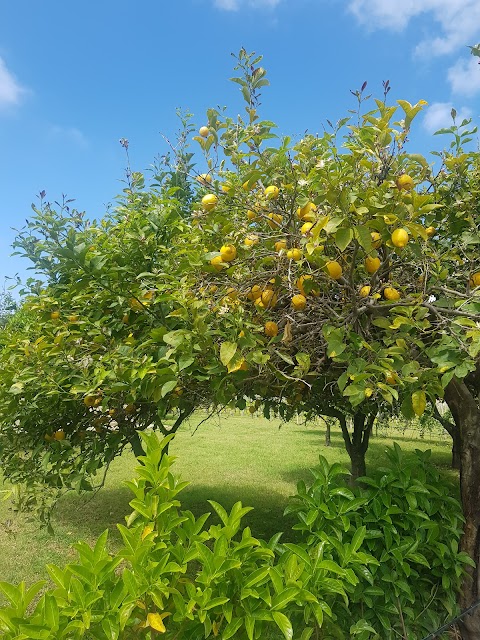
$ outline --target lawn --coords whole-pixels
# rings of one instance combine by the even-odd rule
[[[228,507],[239,500],[255,509],[245,519],[245,523],[251,526],[255,535],[267,538],[277,531],[284,531],[287,538],[292,536],[291,522],[281,516],[289,498],[294,493],[297,481],[310,478],[309,470],[317,464],[320,453],[330,461],[348,462],[340,432],[332,428],[332,447],[325,447],[325,428],[323,423],[310,424],[292,422],[287,424],[237,412],[209,420],[195,430],[203,416],[196,416],[180,431],[172,444],[170,453],[179,457],[173,470],[192,484],[181,494],[183,505],[198,515],[211,509],[206,500],[213,499]],[[119,544],[119,538],[115,526],[131,511],[128,503],[132,496],[122,483],[132,477],[136,463],[134,456],[126,453],[111,466],[104,488],[94,495],[67,495],[58,503],[53,521],[55,532],[53,537],[23,516],[12,514],[7,503],[0,503],[0,580],[14,582],[24,579],[28,583],[46,577],[45,564],[52,563],[64,564],[75,557],[70,545],[81,538],[92,542],[106,528],[110,528],[112,549]],[[450,459],[450,438],[440,431],[422,435],[417,427],[406,430],[397,429],[373,434],[367,458],[367,465],[376,466],[383,464],[385,447],[395,440],[406,450],[432,449],[435,462],[454,478],[454,473],[448,471]]]

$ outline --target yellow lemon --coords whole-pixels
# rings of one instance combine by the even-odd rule
[[[58,311],[53,311],[55,312],[51,312],[50,317],[53,320],[58,320],[60,316],[60,312]]]
[[[253,301],[256,300],[261,297],[262,293],[262,288],[258,285],[254,285],[250,290],[247,296],[248,299]]]
[[[272,321],[269,321],[265,323],[265,328],[264,326],[265,334],[269,337],[274,337],[278,335],[279,329],[278,324]]]
[[[471,276],[471,285],[475,287],[479,287],[480,285],[480,272],[477,272]]]
[[[375,257],[368,256],[365,260],[365,267],[366,271],[370,274],[374,274],[380,267],[381,263],[380,259],[377,257],[373,258]]]
[[[78,315],[72,315],[68,316],[68,321],[72,323],[76,323],[78,321],[79,317]]]
[[[307,293],[305,292],[304,287],[303,285],[305,281],[311,281],[313,280],[313,276],[308,274],[306,275],[302,275],[297,281],[297,286],[300,291],[301,294],[306,297]],[[320,296],[320,291],[316,288],[310,288],[308,292],[312,295],[316,296]]]
[[[287,251],[287,258],[292,260],[297,261],[301,260],[302,256],[303,255],[301,250],[297,248],[294,248]]]
[[[292,297],[291,302],[295,310],[304,310],[306,306],[307,302],[306,298],[305,296],[301,294],[297,294]]]
[[[282,215],[274,213],[269,213],[267,217],[268,217],[268,224],[271,229],[277,229],[281,224],[283,220],[283,219]]]
[[[220,255],[223,261],[225,262],[229,262],[233,261],[236,257],[237,255],[237,251],[234,245],[229,244],[227,245],[223,245],[220,250]]]
[[[231,287],[227,290],[226,296],[231,300],[234,301],[238,299],[238,292],[235,288]]]
[[[58,441],[64,440],[65,438],[65,434],[63,430],[58,430],[53,434],[53,438]]]
[[[303,235],[306,235],[310,233],[310,231],[314,225],[313,224],[312,222],[307,222],[303,224],[300,230]]]
[[[214,194],[206,194],[202,199],[202,206],[205,211],[210,211],[214,209],[218,202],[218,197]]]
[[[221,186],[222,193],[223,192],[229,194],[233,193],[234,189],[234,188],[231,184],[227,183],[226,183]]]
[[[285,240],[279,240],[281,241],[277,241],[274,246],[276,252],[280,252],[281,250],[285,250],[287,247],[287,241]]]
[[[262,293],[261,298],[263,305],[267,308],[274,308],[277,302],[278,298],[274,291],[270,289],[267,289]]]
[[[368,297],[370,293],[371,289],[371,287],[367,285],[366,285],[362,287],[361,288],[359,292],[360,297]]]
[[[377,248],[381,246],[382,240],[381,234],[377,232],[372,232],[371,234],[372,244],[374,248]]]
[[[396,289],[392,287],[387,287],[383,290],[383,294],[386,300],[392,301],[396,301],[400,299],[401,295],[399,291]]]
[[[97,398],[96,396],[92,395],[86,395],[83,401],[84,403],[87,407],[91,407],[95,406],[95,405]]]
[[[252,246],[258,243],[259,242],[259,238],[257,235],[253,234],[250,234],[245,238],[244,243],[247,246]]]
[[[426,233],[429,238],[434,236],[436,233],[436,228],[432,226],[430,226],[425,229]]]
[[[370,398],[371,397],[373,393],[373,389],[370,387],[366,387],[364,391],[364,394],[366,398]]]
[[[214,270],[221,271],[224,267],[223,260],[222,256],[216,256],[210,260],[210,264],[216,269]]]
[[[299,219],[304,220],[305,220],[305,216],[313,214],[313,218],[317,208],[315,204],[312,202],[308,202],[307,204],[302,207],[297,209],[297,215]]]
[[[391,372],[387,374],[385,378],[386,383],[392,386],[397,384],[397,380],[395,376],[392,372]]]
[[[255,221],[257,218],[258,217],[256,212],[251,210],[247,210],[247,218],[251,221]]]
[[[211,184],[212,182],[212,176],[209,174],[201,174],[195,179],[201,184]]]
[[[326,268],[328,273],[331,278],[337,280],[341,278],[342,276],[343,270],[340,264],[336,261],[330,261],[326,263]]]
[[[208,137],[209,133],[209,128],[206,126],[202,126],[199,130],[199,132],[200,136],[205,138]]]
[[[395,229],[391,235],[391,239],[392,243],[395,247],[402,248],[406,246],[409,240],[409,235],[406,230],[402,228],[397,228],[399,229]]]
[[[266,187],[264,193],[267,199],[271,200],[274,199],[278,198],[279,194],[279,189],[276,185],[271,185]]]
[[[414,182],[411,176],[410,176],[406,174],[403,174],[397,178],[396,183],[398,189],[401,190],[411,190],[414,186]]]

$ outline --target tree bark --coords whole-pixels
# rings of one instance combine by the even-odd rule
[[[346,449],[350,458],[351,466],[351,480],[353,484],[359,477],[366,475],[366,463],[365,459],[376,414],[374,413],[368,415],[360,412],[353,414],[353,429],[351,435],[348,428],[346,415],[337,410],[333,409],[328,415],[335,417],[339,420]]]
[[[475,568],[468,567],[467,575],[463,582],[459,605],[464,609],[476,602],[480,596],[480,459],[480,404],[465,382],[454,377],[445,390],[445,399],[450,409],[460,435],[459,441],[460,449],[460,485],[464,519],[465,517],[464,531],[461,541],[461,548],[477,563]],[[480,636],[480,606],[460,623],[460,629],[463,640],[478,640]]]
[[[460,470],[461,460],[460,431],[459,427],[440,414],[437,406],[435,406],[433,415],[436,420],[442,425],[452,438],[452,461],[451,463],[452,469]]]

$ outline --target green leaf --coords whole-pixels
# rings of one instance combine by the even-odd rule
[[[354,233],[351,228],[340,228],[336,231],[335,238],[335,242],[339,250],[343,252],[348,246],[353,239]]]
[[[293,629],[290,621],[288,617],[282,613],[275,610],[272,614],[274,620],[282,632],[286,640],[292,640],[293,636]]]
[[[161,390],[161,396],[162,398],[166,396],[169,393],[174,390],[178,383],[178,380],[174,379],[176,380],[171,380],[164,383]]]
[[[279,593],[275,596],[272,601],[272,609],[284,609],[286,605],[297,597],[299,593],[298,587],[290,587]]]
[[[357,241],[367,254],[371,252],[373,248],[371,234],[371,230],[367,227],[363,225],[359,225],[354,227],[354,236]]]
[[[220,349],[220,359],[223,364],[226,368],[235,355],[237,350],[237,344],[230,342],[222,342]]]

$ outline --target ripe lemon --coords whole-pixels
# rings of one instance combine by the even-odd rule
[[[295,310],[304,310],[306,306],[307,302],[306,298],[305,296],[301,294],[297,294],[292,297],[291,302]]]
[[[310,233],[310,231],[314,225],[313,224],[312,222],[307,222],[303,224],[300,230],[303,235],[306,235]]]
[[[265,306],[263,302],[261,297],[260,297],[256,299],[255,299],[254,303],[257,308],[262,310],[265,309]]]
[[[371,287],[367,285],[363,286],[362,286],[359,292],[360,297],[368,297],[370,293],[371,289]]]
[[[287,258],[292,260],[297,261],[301,260],[302,256],[303,255],[301,250],[297,248],[294,248],[287,251]]]
[[[436,228],[432,226],[430,226],[425,229],[426,233],[429,238],[434,236],[436,233]]]
[[[480,272],[477,272],[471,276],[471,285],[475,287],[479,287],[480,285]]]
[[[224,267],[223,260],[222,256],[216,256],[210,260],[210,264],[216,269],[214,270],[221,271]]]
[[[274,199],[278,198],[279,194],[279,189],[276,185],[271,185],[266,187],[264,193],[267,199],[271,200]]]
[[[382,240],[381,234],[377,232],[372,232],[371,234],[372,244],[375,249],[379,248],[381,246]]]
[[[278,298],[274,291],[270,289],[267,289],[262,293],[261,298],[263,305],[267,308],[274,308],[277,302]]]
[[[331,278],[337,280],[341,278],[342,276],[343,270],[340,264],[336,261],[330,261],[326,263],[326,268],[328,273]]]
[[[265,323],[265,328],[264,326],[265,334],[269,337],[274,337],[278,335],[279,329],[278,324],[272,321],[269,321]]]
[[[221,186],[222,193],[223,192],[230,195],[231,194],[234,192],[234,188],[231,184],[227,183],[226,183]]]
[[[231,300],[234,301],[238,299],[238,292],[235,288],[231,287],[227,290],[226,297],[227,297]]]
[[[86,395],[83,401],[84,403],[87,407],[91,407],[95,406],[95,403],[97,399],[97,397],[93,395]]]
[[[370,274],[374,274],[380,268],[381,262],[379,258],[375,257],[368,256],[365,260],[365,267],[366,271]]]
[[[386,287],[383,292],[385,299],[391,301],[395,301],[400,300],[401,296],[400,292],[396,289],[392,287]]]
[[[256,212],[251,210],[247,210],[247,218],[251,221],[255,221],[257,218],[258,217]]]
[[[366,398],[370,398],[371,397],[373,393],[373,389],[370,387],[366,387],[364,390],[364,394]]]
[[[305,216],[309,215],[310,217],[313,213],[313,219],[317,208],[316,205],[312,202],[308,202],[307,204],[302,207],[297,209],[297,215],[299,219],[304,220],[305,220]]]
[[[250,234],[245,238],[244,243],[247,246],[252,246],[258,243],[259,242],[259,238],[257,235],[253,234]]]
[[[306,275],[302,275],[297,281],[297,286],[300,291],[301,294],[306,297],[308,295],[307,294],[304,289],[303,285],[305,281],[313,281],[313,276],[308,274]],[[320,291],[316,288],[310,288],[308,291],[309,294],[316,296],[316,297],[320,295]]]
[[[63,430],[58,430],[53,434],[53,438],[58,441],[64,440],[65,438],[65,434]]]
[[[79,317],[78,315],[72,315],[68,316],[68,321],[72,323],[76,323],[78,321]]]
[[[399,229],[395,229],[391,235],[392,244],[396,247],[402,248],[406,246],[409,240],[409,235],[406,230],[402,228],[397,228]]]
[[[269,213],[267,217],[268,217],[268,226],[272,229],[277,229],[281,224],[283,220],[283,219],[282,215],[274,213]]]
[[[205,211],[210,211],[214,209],[218,202],[218,197],[214,194],[206,194],[202,199],[202,206]]]
[[[403,174],[397,178],[396,183],[398,189],[401,190],[407,190],[407,191],[411,190],[414,186],[414,182],[411,176],[410,176],[406,174]]]
[[[392,373],[388,373],[385,378],[386,383],[392,386],[397,384],[397,380],[394,374]]]
[[[202,126],[199,130],[199,135],[202,137],[207,138],[210,132],[209,133],[209,128],[206,126]]]
[[[287,241],[285,240],[279,240],[281,241],[277,241],[274,246],[276,252],[280,252],[281,250],[285,250],[287,247]]]
[[[223,261],[225,262],[229,262],[233,261],[236,257],[237,255],[237,251],[234,245],[229,244],[227,245],[223,245],[220,250],[220,255]]]
[[[212,176],[209,174],[201,174],[195,179],[201,184],[211,184],[212,182]]]
[[[58,311],[53,311],[55,312],[51,312],[50,317],[53,320],[58,320],[60,316],[60,312]]]
[[[258,285],[254,285],[250,290],[247,296],[248,299],[253,301],[261,297],[262,293],[262,288]]]

